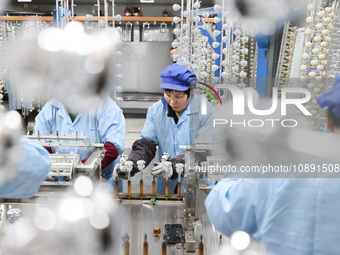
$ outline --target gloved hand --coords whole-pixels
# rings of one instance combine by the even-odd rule
[[[46,181],[53,182],[58,181],[58,178],[55,176],[47,176],[44,181]]]
[[[156,177],[164,179],[166,179],[166,174],[168,178],[169,179],[173,174],[173,170],[171,164],[169,167],[168,173],[166,173],[166,168],[165,164],[171,162],[164,162],[166,163],[160,162],[156,162],[155,161],[154,166],[151,171],[151,174]]]
[[[122,179],[126,179],[124,180],[128,179],[128,174],[127,167],[125,166],[121,166],[121,164],[119,163],[115,165],[112,176],[113,176],[113,179],[119,178]]]

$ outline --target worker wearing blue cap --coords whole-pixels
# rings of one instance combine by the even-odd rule
[[[132,176],[138,171],[136,162],[139,160],[145,160],[147,166],[155,156],[157,145],[159,160],[152,169],[152,175],[158,177],[157,181],[156,192],[163,195],[165,191],[165,178],[169,177],[169,194],[174,194],[178,176],[175,170],[175,163],[184,163],[184,149],[180,148],[181,145],[193,145],[195,139],[207,139],[211,138],[212,134],[213,111],[212,107],[207,107],[207,115],[201,115],[201,98],[194,94],[195,85],[197,81],[195,73],[185,67],[175,63],[165,68],[161,74],[162,82],[160,86],[164,91],[164,97],[159,101],[152,105],[148,110],[145,123],[141,135],[141,139],[135,141],[128,159],[134,162]],[[169,153],[172,165],[172,169],[166,174],[165,166],[161,161],[161,157],[164,152]],[[121,177],[126,176],[126,169],[121,169],[120,164],[115,167],[115,174]],[[196,161],[200,162],[205,159],[207,153],[195,153]]]
[[[338,254],[340,249],[340,220],[339,216],[340,192],[340,178],[260,178],[256,179],[252,178],[236,179],[224,178],[212,189],[205,201],[208,217],[217,230],[227,236],[231,236],[235,231],[245,231],[255,239],[261,242],[265,250],[261,254],[294,255],[317,254]],[[334,134],[340,134],[340,75],[330,91],[319,96],[316,99],[320,106],[328,108],[327,120],[328,128]],[[333,167],[339,171],[339,162],[325,164],[325,162],[321,160],[313,165]]]

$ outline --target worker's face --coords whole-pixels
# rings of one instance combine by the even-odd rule
[[[172,109],[176,112],[180,112],[184,111],[187,107],[189,103],[192,92],[189,97],[182,91],[173,91],[175,90],[169,91],[165,90],[164,93],[164,97]]]
[[[174,49],[170,51],[170,55],[171,59],[175,60],[173,58],[176,53],[176,51]]]

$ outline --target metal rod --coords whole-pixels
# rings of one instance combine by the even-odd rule
[[[126,241],[124,244],[124,255],[130,255],[130,246],[129,241]]]
[[[148,255],[148,245],[147,238],[147,234],[145,234],[145,239],[143,245],[143,255]]]
[[[71,19],[73,22],[74,18],[74,9],[75,3],[74,5],[74,0],[71,0]]]
[[[66,4],[65,13],[66,11],[65,18],[65,23],[66,25],[69,21],[69,15],[68,17],[69,13],[69,0],[66,0]]]
[[[153,175],[152,188],[152,195],[155,196],[156,196],[156,183],[155,178]]]
[[[128,180],[128,197],[131,197],[131,180]]]
[[[109,27],[108,26],[108,3],[107,1],[109,0],[104,0],[104,9],[105,23],[105,28]]]
[[[115,192],[116,198],[119,194],[119,182],[117,177],[115,180]]]
[[[167,253],[166,238],[166,234],[163,235],[162,250],[162,255],[166,255]]]
[[[178,181],[177,184],[177,196],[180,197],[181,195],[181,181]]]
[[[59,13],[58,2],[60,1],[56,0],[56,27],[59,28]]]
[[[203,255],[204,253],[204,247],[203,240],[203,236],[201,233],[200,238],[199,248],[198,255]]]
[[[224,6],[225,4],[223,0],[222,2],[222,12],[221,29],[221,37],[220,54],[220,63],[219,68],[220,66],[219,75],[219,82],[217,83],[222,83],[222,71],[223,65],[222,67],[223,55],[223,51],[222,53],[223,47],[223,40],[222,40],[224,33],[223,25],[224,25],[226,19],[224,11],[225,10]],[[231,41],[228,38],[230,35],[227,36],[228,41]],[[227,41],[226,44],[227,46]]]
[[[64,9],[64,0],[61,0],[61,20],[60,18],[61,23],[59,24],[61,24],[61,28],[64,28],[64,14],[65,16]]]
[[[114,11],[115,7],[114,0],[112,0],[112,12],[113,24],[113,28],[115,28],[115,9]]]
[[[194,14],[194,10],[192,8],[192,12],[190,9],[190,23],[189,21],[190,26],[188,31],[192,31],[190,33],[190,44],[188,48],[188,57],[189,55],[188,64],[188,68],[191,69],[191,65],[193,50],[192,44],[194,40],[194,33],[193,35],[192,30],[194,27],[194,20],[193,22]],[[193,1],[195,0],[192,0],[192,7],[193,5]],[[193,15],[193,16],[191,16],[191,12]]]
[[[180,25],[181,23],[180,34],[180,51],[177,53],[181,53],[178,55],[180,56],[178,60],[179,60],[179,63],[181,66],[182,62],[182,58],[181,58],[183,46],[182,43],[183,45],[183,20],[184,16],[183,12],[184,4],[184,0],[181,0],[181,21]]]
[[[169,184],[168,180],[166,180],[165,185],[165,197],[168,197],[169,195]]]
[[[98,29],[100,29],[100,0],[97,0],[97,9],[98,23]]]
[[[144,189],[143,184],[143,180],[141,177],[140,184],[140,196],[143,196],[143,192],[144,194],[143,189]]]

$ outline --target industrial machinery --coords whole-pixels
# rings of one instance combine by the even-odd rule
[[[266,60],[269,46],[265,43],[259,44],[258,36],[245,30],[228,11],[225,2],[208,9],[200,9],[201,1],[184,1],[173,5],[173,10],[181,13],[167,21],[124,21],[120,15],[115,13],[113,0],[112,2],[112,17],[108,17],[108,1],[104,1],[104,17],[100,17],[101,1],[97,1],[98,18],[87,14],[84,21],[86,29],[91,30],[115,27],[120,31],[122,50],[115,52],[114,56],[119,62],[114,68],[116,72],[114,78],[115,83],[114,98],[119,103],[127,104],[134,100],[126,93],[124,98],[118,96],[117,92],[144,93],[150,90],[148,86],[158,89],[159,81],[153,80],[157,85],[148,84],[150,77],[148,68],[158,67],[153,71],[158,77],[159,71],[172,61],[167,58],[170,44],[177,49],[176,61],[196,72],[200,82],[216,89],[217,93],[213,96],[205,86],[200,92],[207,95],[219,107],[217,96],[221,99],[220,106],[232,99],[224,89],[226,84],[236,86],[239,90],[250,87],[261,91],[263,83],[259,78],[268,78],[262,72],[262,60]],[[180,186],[176,195],[170,195],[167,187],[164,195],[156,194],[155,181],[149,174],[143,161],[137,162],[140,173],[140,178],[129,176],[133,165],[122,155],[121,163],[128,169],[128,179],[124,184],[126,192],[120,193],[117,184],[114,198],[126,217],[119,218],[123,223],[121,227],[123,234],[121,240],[124,254],[139,254],[143,249],[143,254],[165,254],[169,250],[172,254],[199,253],[212,254],[227,237],[222,237],[211,225],[205,214],[204,201],[211,187],[204,181],[223,178],[224,172],[212,171],[212,166],[226,166],[230,163],[228,157],[217,154],[215,141],[196,141],[193,145],[185,147],[185,164],[178,164],[174,167],[179,176],[179,183],[184,176],[184,196],[181,195]],[[298,86],[309,89],[313,97],[305,107],[311,111],[313,124],[319,131],[324,125],[324,117],[317,105],[315,97],[329,88],[330,84],[325,78],[327,73],[333,80],[338,73],[339,43],[338,1],[322,1],[310,0],[307,6],[306,26],[302,28],[288,22],[284,22],[280,53],[277,66],[275,84],[279,91],[279,97],[283,88]],[[48,180],[43,183],[39,194],[53,195],[65,187],[73,186],[76,177],[87,176],[93,181],[100,180],[100,162],[104,155],[103,145],[91,144],[87,137],[58,135],[54,136],[46,136],[39,134],[28,138],[38,140],[44,146],[74,146],[84,148],[94,148],[94,152],[85,164],[81,164],[77,155],[67,154],[51,154],[52,162]],[[68,2],[57,0],[61,8],[56,9],[57,25],[62,28],[71,20],[77,20],[72,9],[69,19],[63,13],[69,9]],[[19,26],[13,22],[1,22],[3,47],[6,48],[6,40],[14,39],[11,32]],[[267,134],[250,134],[252,140],[245,136],[243,140],[254,141],[244,144],[255,146],[259,151],[258,143],[268,140]],[[196,163],[193,156],[196,150],[207,150],[212,152],[200,166]],[[21,214],[19,210],[12,210],[7,216],[8,221],[15,224]],[[153,58],[152,52],[163,53],[161,62]],[[3,204],[0,210],[0,227],[5,218]],[[167,167],[172,167],[165,154],[163,159]],[[181,240],[176,244],[166,242],[170,240]],[[149,183],[152,187],[150,193],[145,186]],[[242,153],[251,154],[240,146]],[[231,153],[238,148],[230,146]],[[149,66],[143,65],[149,62],[155,62]],[[138,82],[145,78],[144,82],[147,86]],[[73,10],[75,0],[70,2]],[[266,62],[265,70],[271,68]],[[143,104],[147,101],[140,98]],[[262,147],[268,150],[267,144]],[[118,184],[118,179],[114,180]]]
[[[280,89],[286,87],[298,87],[305,88],[311,93],[312,97],[306,105],[311,114],[308,118],[311,125],[317,130],[321,131],[325,128],[326,119],[325,112],[321,110],[315,98],[330,89],[339,73],[338,63],[339,59],[339,1],[324,1],[310,0],[305,7],[306,13],[305,23],[299,26],[286,22],[284,25],[280,54],[275,86]]]
[[[51,169],[46,179],[42,184],[41,188],[37,195],[50,191],[52,196],[53,192],[58,192],[58,189],[72,185],[75,179],[80,176],[87,176],[95,182],[101,180],[101,162],[105,154],[104,144],[93,144],[88,137],[80,136],[69,136],[63,135],[59,136],[57,130],[57,135],[27,135],[26,137],[33,140],[37,140],[43,147],[76,147],[79,149],[93,149],[93,151],[88,159],[84,164],[80,162],[79,154],[51,154]]]

